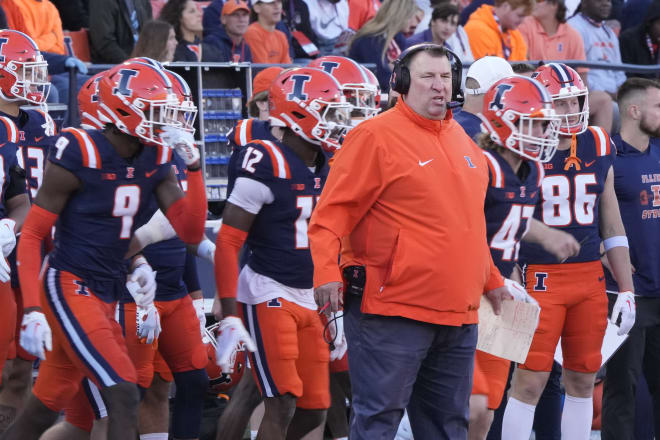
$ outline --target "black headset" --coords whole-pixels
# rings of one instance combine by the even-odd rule
[[[422,43],[410,47],[403,51],[395,62],[390,80],[390,88],[395,91],[403,95],[408,93],[410,86],[410,72],[407,64],[412,56],[419,52],[427,50],[433,50],[444,51],[447,55],[450,61],[452,77],[452,96],[450,100],[463,103],[463,93],[461,88],[462,76],[462,63],[457,54],[444,46],[430,43]]]

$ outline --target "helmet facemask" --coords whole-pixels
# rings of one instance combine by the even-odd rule
[[[490,134],[490,138],[497,144],[510,150],[524,158],[543,163],[551,160],[559,143],[559,132],[560,118],[555,114],[553,109],[540,109],[531,115],[518,112],[510,109],[505,111],[499,119],[508,126],[510,134],[506,139],[500,139],[497,128],[493,126],[491,122],[482,117],[482,120]],[[543,134],[539,136],[534,136],[534,122],[543,122]]]
[[[378,92],[377,88],[369,84],[348,84],[341,87],[347,102],[352,106],[351,113],[351,126],[354,127],[360,123],[375,116],[378,112],[378,107],[376,102]]]
[[[11,101],[24,100],[31,103],[38,104],[45,103],[49,93],[51,84],[48,79],[48,63],[44,60],[42,55],[38,55],[35,61],[17,61],[11,60],[4,65],[3,70],[14,77],[15,81],[10,90],[11,96],[4,96],[4,98]]]
[[[580,134],[587,130],[588,124],[589,109],[588,100],[588,90],[580,90],[575,87],[570,88],[574,91],[565,92],[564,87],[559,94],[551,95],[554,104],[556,101],[574,97],[578,98],[580,111],[574,113],[558,114],[561,120],[559,131],[560,134],[569,136],[575,134]]]

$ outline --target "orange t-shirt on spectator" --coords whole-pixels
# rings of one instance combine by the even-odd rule
[[[507,59],[509,61],[527,61],[527,46],[521,33],[517,30],[509,30],[502,32],[494,16],[493,6],[487,5],[483,5],[472,13],[464,28],[467,34],[472,52],[475,60],[486,56],[495,56]]]
[[[583,40],[579,32],[566,23],[560,23],[554,35],[550,36],[546,33],[540,22],[530,15],[523,20],[518,29],[523,36],[526,42],[528,50],[528,58],[531,60],[586,60],[586,57]],[[577,68],[578,72],[582,73],[589,70],[586,68]]]
[[[348,0],[349,8],[349,12],[348,27],[355,32],[361,28],[364,24],[375,16],[379,6],[380,6],[380,0]]]
[[[274,63],[289,64],[292,62],[289,54],[289,45],[286,35],[282,32],[276,29],[271,32],[262,27],[258,22],[254,22],[248,28],[244,36],[245,40],[248,44],[252,53],[252,59],[254,63]]]
[[[25,0],[3,0],[2,4],[8,23],[9,28],[23,32],[32,38],[38,46],[39,50],[65,55],[66,53],[65,49],[62,24],[59,13],[54,5],[49,1]]]

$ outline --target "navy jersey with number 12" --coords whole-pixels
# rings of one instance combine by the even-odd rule
[[[247,244],[252,252],[248,260],[248,265],[256,272],[271,278],[289,287],[305,289],[313,287],[313,265],[309,248],[307,232],[309,219],[327,178],[328,168],[323,154],[319,152],[316,170],[310,170],[300,157],[287,146],[280,142],[255,140],[241,149],[238,163],[240,167],[238,177],[245,177],[256,180],[267,186],[273,192],[274,202],[263,205],[255,218],[247,239]]]

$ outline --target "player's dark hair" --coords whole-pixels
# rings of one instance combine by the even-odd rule
[[[268,100],[269,92],[268,90],[264,90],[266,91],[259,92],[253,95],[247,104],[248,112],[249,117],[258,117],[260,112],[258,107],[256,103],[258,101]]]
[[[188,1],[189,0],[168,0],[161,10],[158,18],[171,24],[175,31],[176,38],[179,43],[182,39],[181,26],[181,21],[182,15]]]
[[[435,7],[432,12],[431,21],[435,21],[437,19],[444,19],[455,15],[458,16],[459,12],[458,8],[454,4],[446,2],[448,3],[443,3]]]
[[[480,133],[475,136],[475,141],[480,148],[484,150],[494,150],[496,151],[505,148],[500,145],[494,142],[491,137],[489,133]]]
[[[627,99],[634,93],[639,92],[644,92],[650,88],[656,88],[660,89],[660,84],[658,81],[650,79],[633,77],[626,80],[619,88],[617,94],[617,102],[620,108],[622,108],[625,101]]]
[[[534,72],[536,69],[532,64],[524,62],[519,62],[521,63],[512,63],[511,65],[512,69],[516,75],[517,74],[522,75]]]

